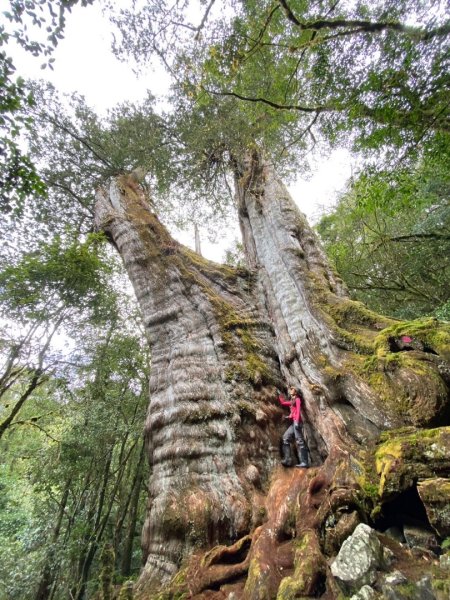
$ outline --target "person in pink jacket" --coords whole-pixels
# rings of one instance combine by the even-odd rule
[[[292,420],[292,422],[284,434],[282,440],[282,462],[283,466],[292,466],[291,443],[295,438],[299,459],[299,463],[294,466],[300,468],[308,468],[308,448],[304,437],[303,424],[301,410],[301,397],[296,388],[290,386],[288,390],[289,399],[287,401],[283,394],[279,393],[279,401],[282,405],[290,407],[290,414],[287,418]]]

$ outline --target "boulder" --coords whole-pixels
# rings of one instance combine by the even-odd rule
[[[377,577],[376,571],[384,566],[383,548],[377,536],[376,532],[367,525],[363,524],[359,524],[356,528],[351,536],[345,540],[336,558],[331,565],[331,572],[345,592],[355,592],[365,585],[370,585],[375,583]]]
[[[403,530],[407,545],[411,548],[422,548],[433,552],[438,550],[439,546],[435,533],[430,529],[425,527],[405,524]]]
[[[421,600],[436,600],[435,596],[432,589],[431,579],[431,575],[427,575],[417,582],[418,598]]]
[[[416,583],[407,580],[404,576],[400,577],[397,576],[389,579],[389,577],[385,577],[385,583],[381,586],[382,590],[382,596],[383,600],[436,600],[436,597],[433,592],[431,584],[431,580],[429,576],[424,577]]]
[[[404,574],[397,570],[387,574],[384,578],[384,583],[387,585],[391,586],[395,586],[399,585],[406,584],[408,580]]]
[[[377,594],[373,588],[367,585],[364,585],[357,593],[352,596],[351,596],[350,600],[374,600],[377,596]]]
[[[419,481],[418,486],[418,493],[425,507],[429,521],[440,537],[444,538],[450,536],[450,480],[443,478],[432,478]]]
[[[440,566],[442,569],[450,571],[450,554],[447,553],[440,556]]]
[[[438,476],[446,477],[450,470],[450,427],[442,427],[434,429],[419,430],[415,428],[408,428],[401,432],[388,432],[384,437],[386,441],[377,447],[375,458],[376,462],[376,469],[380,479],[378,493],[382,502],[390,501],[404,491],[414,486],[417,479],[422,480]]]

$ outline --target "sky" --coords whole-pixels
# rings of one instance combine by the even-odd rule
[[[87,103],[100,114],[106,114],[107,110],[126,100],[138,101],[143,99],[148,88],[160,100],[169,87],[169,78],[161,68],[155,67],[136,75],[130,66],[117,60],[111,52],[112,30],[108,18],[104,16],[98,3],[85,7],[76,6],[67,17],[64,39],[60,42],[54,54],[54,70],[41,70],[42,58],[33,58],[30,54],[11,48],[18,75],[28,78],[41,78],[49,80],[59,90],[64,93],[76,92],[85,96]],[[352,158],[349,152],[343,149],[337,149],[328,158],[313,154],[310,159],[311,171],[305,176],[299,175],[295,182],[288,186],[294,200],[312,225],[317,222],[321,214],[333,205],[352,173]],[[222,261],[226,249],[238,235],[237,229],[213,245],[202,238],[202,251],[205,257],[217,261]],[[194,247],[194,232],[172,232],[184,244]]]

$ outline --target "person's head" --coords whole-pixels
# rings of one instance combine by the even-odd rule
[[[290,396],[294,398],[298,395],[297,392],[296,388],[292,386],[290,386],[288,390]]]

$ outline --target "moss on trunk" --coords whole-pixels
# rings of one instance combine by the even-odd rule
[[[329,265],[314,234],[270,166],[256,150],[236,163],[237,202],[249,270],[221,266],[206,260],[174,241],[147,206],[143,192],[123,177],[98,193],[97,226],[107,232],[122,256],[138,296],[152,353],[151,395],[146,430],[152,474],[149,484],[149,509],[143,537],[146,566],[135,590],[136,598],[223,598],[225,593],[248,600],[310,596],[335,598],[340,594],[326,564],[330,555],[359,522],[373,523],[387,502],[420,478],[434,478],[449,464],[449,327],[432,319],[401,323],[376,314],[350,299],[342,282]],[[278,442],[284,429],[274,390],[284,382],[302,389],[305,429],[314,467],[308,470],[285,469],[279,465]]]

